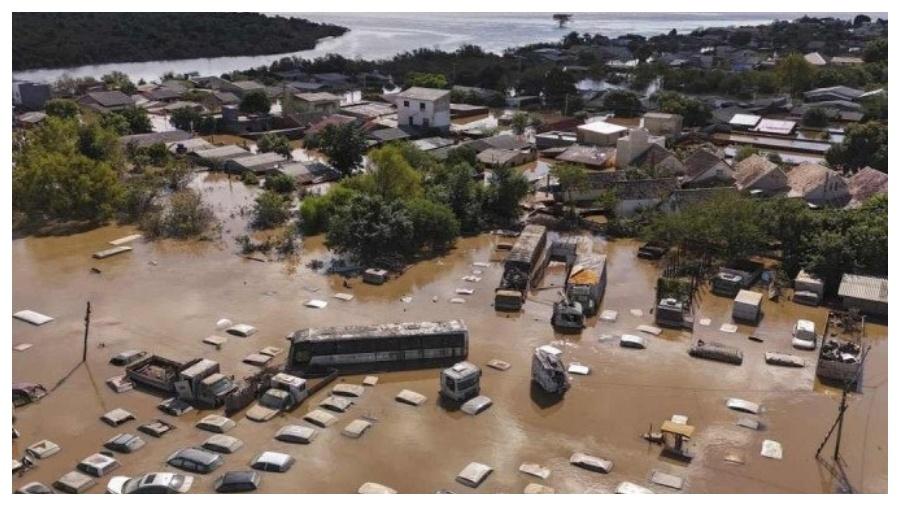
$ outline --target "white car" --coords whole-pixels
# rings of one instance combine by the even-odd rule
[[[296,460],[290,455],[282,453],[270,451],[265,451],[253,459],[250,465],[251,469],[262,471],[283,473],[290,469]]]
[[[191,487],[194,479],[190,476],[168,472],[148,473],[131,478],[126,476],[115,476],[111,478],[107,486],[107,493],[114,494],[130,494],[134,493],[151,494],[187,493]]]
[[[809,350],[813,350],[816,348],[817,338],[815,327],[815,323],[811,321],[803,319],[799,319],[795,324],[792,331],[792,346],[798,349]]]

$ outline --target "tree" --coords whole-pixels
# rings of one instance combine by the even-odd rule
[[[623,90],[611,90],[604,96],[603,103],[604,108],[610,110],[617,116],[622,116],[631,117],[639,115],[643,108],[639,98],[635,93]]]
[[[198,129],[198,126],[201,120],[201,116],[199,112],[189,107],[184,107],[173,110],[168,121],[176,128],[183,131],[192,132]]]
[[[255,200],[255,205],[253,211],[253,224],[256,228],[265,229],[272,228],[283,223],[288,220],[289,214],[288,208],[289,204],[289,200],[280,194],[267,190],[260,194]]]
[[[571,111],[579,108],[576,102],[580,99],[575,84],[575,80],[571,74],[558,67],[554,67],[545,75],[543,83],[543,89],[546,100],[548,104],[558,107],[563,107],[563,114],[566,115]]]
[[[163,212],[152,213],[145,215],[141,221],[141,228],[152,237],[168,237],[182,239],[196,236],[204,233],[215,220],[212,210],[203,200],[201,194],[191,189],[184,189],[171,195],[166,208]]]
[[[329,125],[321,132],[319,142],[320,149],[329,159],[332,165],[345,176],[349,175],[361,164],[366,147],[366,141],[362,129],[353,122],[341,125]]]
[[[783,88],[792,94],[796,95],[809,89],[815,76],[815,67],[808,62],[803,56],[797,53],[791,53],[779,62],[776,67],[775,71]]]
[[[802,120],[803,126],[818,128],[824,128],[830,123],[830,116],[823,108],[817,107],[812,107],[803,114]]]
[[[867,43],[863,51],[863,57],[864,61],[869,63],[878,62],[886,62],[888,58],[888,40],[885,38],[881,38],[874,40]]]
[[[414,197],[421,193],[421,176],[406,160],[397,146],[388,145],[372,151],[369,156],[371,162],[375,169],[370,172],[374,192],[390,203],[395,200]]]
[[[872,121],[862,124],[857,124],[849,126],[846,131],[845,137],[841,144],[832,146],[826,153],[826,160],[830,165],[847,169],[856,169],[868,166],[886,173],[888,169],[888,132],[887,127],[877,122]]]
[[[492,170],[489,184],[484,197],[483,207],[488,219],[500,225],[508,225],[518,220],[520,212],[519,206],[520,202],[527,194],[530,187],[528,182],[522,174],[509,167],[499,167]]]
[[[411,86],[430,88],[438,88],[442,89],[448,87],[448,81],[445,75],[440,73],[433,73],[411,72],[407,74],[405,81],[407,87],[413,87]]]
[[[348,254],[365,265],[394,262],[406,258],[414,249],[414,227],[406,208],[401,201],[387,202],[378,195],[357,194],[352,197],[347,204],[337,208],[335,214],[330,218],[326,238],[326,245],[340,254]]]
[[[571,210],[574,214],[574,203],[572,199],[572,193],[581,190],[585,189],[588,183],[588,178],[586,170],[580,165],[574,164],[556,164],[551,169],[551,174],[557,179],[566,201],[571,206]]]
[[[513,131],[516,135],[523,135],[529,123],[529,116],[526,112],[518,111],[511,117],[511,127]]]
[[[316,235],[327,230],[330,217],[334,215],[337,208],[343,206],[357,193],[341,184],[333,186],[325,195],[309,195],[302,199],[300,210],[301,222],[302,229],[306,235]]]
[[[456,216],[463,234],[471,235],[480,231],[482,224],[482,187],[473,177],[475,170],[471,164],[461,161],[451,164],[449,159],[433,176],[427,191],[428,199],[447,205]]]
[[[451,246],[460,233],[460,225],[452,210],[447,206],[422,198],[416,198],[407,202],[406,207],[413,225],[414,235],[417,249],[426,248],[433,253],[443,252]]]
[[[45,106],[45,113],[49,116],[61,118],[74,118],[78,116],[79,110],[77,103],[72,100],[66,99],[50,99]]]
[[[128,107],[116,113],[123,117],[127,122],[131,134],[149,133],[153,131],[152,125],[145,109],[137,107]]]
[[[287,137],[278,134],[268,133],[260,138],[257,142],[257,147],[260,152],[274,152],[281,155],[286,159],[291,160],[292,158],[292,148]]]
[[[855,16],[853,20],[853,26],[855,27],[859,27],[863,25],[864,24],[871,23],[871,19],[869,16],[862,14]]]
[[[261,90],[255,90],[247,93],[241,100],[239,107],[240,111],[246,114],[268,114],[271,108],[271,102],[267,94]]]
[[[136,87],[127,75],[119,71],[113,71],[110,73],[102,76],[101,80],[105,85],[108,90],[117,90],[128,95],[133,95],[136,91]]]
[[[294,191],[295,187],[295,181],[290,175],[279,173],[266,178],[265,183],[265,188],[280,194],[288,194]]]
[[[708,123],[711,116],[711,112],[709,106],[699,100],[692,98],[673,92],[666,92],[659,93],[658,98],[659,107],[662,112],[681,115],[683,117],[685,126],[696,127],[700,127],[704,126]]]

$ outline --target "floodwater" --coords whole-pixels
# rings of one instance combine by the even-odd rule
[[[667,330],[660,337],[647,336],[647,350],[629,350],[602,336],[636,332],[639,323],[653,324],[651,310],[657,265],[635,258],[636,242],[596,240],[595,248],[608,254],[609,283],[601,309],[618,310],[616,323],[592,321],[580,336],[556,336],[549,325],[550,306],[530,299],[520,315],[497,314],[490,305],[502,266],[493,261],[476,284],[463,281],[475,262],[489,262],[501,237],[486,235],[461,240],[448,256],[417,264],[384,286],[372,286],[314,272],[305,267],[309,260],[329,257],[320,237],[304,240],[301,257],[293,262],[255,262],[237,256],[233,237],[245,232],[246,218],[233,210],[251,201],[254,190],[211,173],[198,180],[223,222],[222,240],[209,242],[137,241],[132,252],[102,260],[90,258],[110,240],[135,232],[131,227],[110,226],[66,237],[23,238],[12,241],[13,311],[29,308],[57,318],[40,328],[13,320],[11,344],[32,343],[31,349],[13,354],[12,381],[37,382],[55,390],[41,401],[14,411],[21,437],[13,442],[13,457],[20,459],[26,446],[46,438],[59,444],[63,450],[13,482],[14,488],[35,480],[50,484],[120,431],[135,433],[138,425],[158,416],[175,424],[178,429],[160,439],[144,436],[148,444],[136,454],[119,456],[122,466],[114,475],[164,470],[166,457],[179,448],[200,444],[210,435],[192,426],[205,412],[194,412],[173,419],[154,408],[161,398],[138,390],[117,395],[103,383],[123,370],[106,363],[113,354],[136,347],[171,358],[206,357],[220,361],[224,373],[242,377],[255,371],[240,359],[269,345],[287,349],[286,334],[302,327],[461,318],[470,330],[470,360],[483,367],[493,357],[513,364],[507,372],[484,368],[482,391],[495,405],[475,418],[438,405],[438,370],[380,373],[380,382],[309,445],[292,445],[272,439],[280,426],[296,423],[329,392],[321,391],[293,412],[259,425],[236,413],[237,427],[228,433],[246,442],[217,473],[197,476],[192,492],[209,492],[221,471],[245,468],[259,450],[285,451],[297,457],[297,464],[286,474],[263,473],[261,492],[349,493],[371,480],[407,493],[429,493],[440,489],[471,492],[453,479],[472,460],[495,468],[477,492],[519,492],[533,479],[516,470],[524,461],[536,462],[553,470],[545,484],[561,492],[609,492],[625,479],[666,493],[646,480],[653,469],[685,477],[685,492],[832,492],[837,484],[813,456],[837,412],[839,393],[815,384],[812,368],[786,369],[764,365],[763,351],[788,351],[813,361],[814,353],[791,350],[790,329],[796,318],[811,318],[822,328],[826,309],[766,301],[759,328],[741,326],[735,335],[718,331],[720,324],[730,322],[730,301],[703,293],[697,318],[711,318],[710,327],[697,326],[697,334],[743,348],[745,363],[740,367],[689,358],[690,334]],[[870,324],[871,348],[862,392],[851,397],[842,445],[850,483],[859,491],[887,491],[887,328]],[[591,375],[572,377],[572,390],[555,405],[532,393],[529,370],[533,347],[551,343],[564,350],[564,359],[591,366]],[[697,428],[693,442],[698,456],[689,465],[667,459],[639,437],[652,423],[655,428],[674,414],[686,415]],[[725,399],[735,396],[762,404],[765,429],[757,433],[734,425],[740,415],[725,408]],[[251,338],[230,337],[220,351],[202,343],[222,317],[259,328]],[[616,464],[609,476],[592,473],[567,464],[575,450],[610,459]],[[363,415],[378,420],[358,441],[339,434],[344,425]],[[115,407],[130,410],[138,419],[115,429],[98,418]],[[80,365],[85,301],[93,306],[87,364]],[[784,445],[784,460],[768,460],[758,454],[763,439],[775,439]],[[427,395],[428,403],[416,408],[392,400],[404,387]],[[458,287],[475,288],[464,304],[449,303]],[[302,306],[310,297],[329,301],[325,310]],[[726,463],[725,454],[742,453],[744,465]],[[338,291],[356,295],[349,303],[330,297]],[[764,344],[746,340],[751,332],[765,339]],[[104,492],[107,476],[89,492]],[[361,375],[339,380],[360,384]]]
[[[390,58],[399,53],[420,48],[456,49],[463,44],[476,44],[488,51],[500,53],[506,48],[541,42],[557,41],[570,31],[597,33],[610,37],[631,33],[650,36],[676,29],[680,32],[689,32],[697,28],[764,24],[779,19],[794,19],[809,13],[577,13],[566,29],[560,29],[548,13],[518,13],[284,13],[280,15],[306,18],[316,22],[334,23],[351,29],[343,36],[323,39],[311,50],[280,54],[105,64],[14,72],[15,79],[51,82],[66,74],[75,77],[100,76],[115,70],[126,73],[134,80],[156,80],[166,72],[184,73],[198,72],[202,75],[215,75],[267,65],[283,57],[315,58],[329,54],[338,54],[350,58],[379,59]],[[828,12],[829,17],[852,18],[853,14]]]

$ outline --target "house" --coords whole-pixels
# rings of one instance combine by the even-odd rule
[[[583,144],[599,146],[615,146],[618,139],[624,136],[628,133],[628,128],[603,121],[596,121],[576,127],[576,134],[578,143]]]
[[[301,92],[313,92],[322,90],[326,88],[326,85],[322,83],[307,81],[292,81],[285,84],[285,86],[294,90]]]
[[[240,103],[240,98],[235,94],[231,92],[223,91],[216,91],[211,94],[213,103],[220,108],[227,105],[236,105]]]
[[[39,124],[45,120],[47,116],[46,113],[39,111],[31,111],[19,115],[15,117],[16,126],[23,128],[30,128]]]
[[[519,136],[508,134],[501,134],[470,141],[464,144],[473,148],[478,152],[480,152],[490,148],[512,150],[520,150],[529,149],[531,145],[524,136]]]
[[[327,92],[308,92],[304,93],[296,93],[291,96],[291,107],[294,111],[301,112],[313,112],[327,114],[335,113],[340,106],[341,97]]]
[[[170,152],[177,154],[192,154],[196,152],[211,149],[215,147],[204,139],[199,137],[179,141],[167,142],[166,145]]]
[[[46,83],[39,83],[27,81],[13,81],[13,105],[26,110],[34,111],[43,109],[46,103],[51,97],[51,92],[50,85]]]
[[[754,128],[758,125],[762,118],[758,115],[739,113],[735,113],[728,122],[732,128],[740,130],[749,130]]]
[[[847,206],[853,208],[861,206],[864,202],[874,196],[887,193],[888,189],[888,175],[870,167],[865,167],[848,179],[848,189],[851,199]]]
[[[197,160],[199,164],[210,168],[217,169],[222,168],[225,162],[238,158],[251,156],[254,154],[249,151],[236,145],[232,144],[213,148],[201,150],[195,150],[192,154]]]
[[[526,149],[520,150],[516,150],[489,148],[477,154],[476,157],[479,162],[489,167],[511,167],[520,165],[536,160],[536,152]]]
[[[863,59],[858,57],[844,56],[837,56],[832,58],[830,64],[837,66],[848,66],[861,65],[864,63]]]
[[[659,112],[647,112],[642,118],[642,127],[646,129],[650,134],[663,136],[670,135],[675,135],[680,133],[683,127],[683,116],[676,114],[670,114]]]
[[[165,102],[177,101],[185,92],[165,86],[157,86],[140,93],[150,101]]]
[[[764,156],[754,154],[735,164],[734,171],[735,185],[738,191],[747,192],[753,195],[770,196],[786,192],[788,188],[788,181],[787,176],[781,168]]]
[[[271,116],[267,114],[249,115],[241,114],[237,106],[231,105],[222,107],[219,127],[223,132],[232,133],[237,135],[255,132],[263,132],[271,129]]]
[[[639,128],[631,131],[628,135],[618,138],[615,144],[616,148],[616,167],[622,169],[630,165],[653,145],[665,146],[665,138],[660,136],[651,136],[647,129]]]
[[[678,183],[676,178],[664,178],[662,179],[624,180],[613,183],[612,188],[616,195],[617,201],[614,210],[615,216],[628,218],[642,210],[655,207],[668,198],[671,193],[678,189]]]
[[[441,137],[431,137],[412,141],[412,144],[418,149],[422,151],[427,152],[452,146],[454,143],[452,139]]]
[[[343,107],[340,109],[340,113],[356,117],[364,121],[370,121],[374,120],[395,114],[395,108],[391,104],[380,102],[366,102]]]
[[[692,188],[732,185],[734,182],[734,173],[732,168],[718,155],[704,149],[698,149],[683,161],[685,171],[684,182],[685,186]]]
[[[350,76],[344,74],[333,72],[326,73],[318,73],[312,75],[312,79],[317,82],[321,83],[330,88],[343,88],[349,86]]]
[[[577,144],[573,144],[565,149],[565,150],[555,158],[558,161],[583,165],[588,168],[600,170],[613,168],[615,167],[616,149],[609,147],[588,146]]]
[[[418,87],[412,87],[399,93],[395,97],[395,103],[398,109],[398,122],[399,126],[419,127],[427,129],[433,128],[448,132],[450,127],[450,94],[448,90]]]
[[[812,52],[804,55],[804,59],[810,64],[814,66],[823,66],[827,65],[827,61],[820,53],[816,52]]]
[[[119,142],[122,146],[147,147],[158,143],[167,144],[184,141],[193,138],[192,134],[187,131],[177,130],[128,135],[119,137]]]
[[[286,162],[285,158],[280,154],[272,152],[268,152],[247,156],[243,156],[227,160],[222,164],[225,171],[241,174],[247,172],[252,172],[258,175],[263,175],[275,172],[278,169]]]
[[[336,180],[340,178],[340,172],[329,165],[319,161],[315,160],[307,162],[289,162],[279,167],[277,171],[294,179],[301,184],[305,185],[310,184],[317,184]]]
[[[855,308],[866,314],[882,316],[888,316],[888,280],[884,278],[850,274],[844,274],[838,289],[838,296],[842,299],[844,307],[848,309]]]
[[[787,136],[793,134],[794,130],[796,127],[796,122],[787,120],[761,119],[753,130],[762,133],[776,135],[782,135]]]
[[[677,189],[671,192],[668,197],[660,206],[661,211],[671,213],[683,211],[693,205],[704,202],[722,195],[726,195],[736,197],[738,192],[734,187],[726,186],[720,187],[698,188],[685,188]]]
[[[819,164],[803,163],[790,170],[787,174],[787,182],[789,187],[788,198],[802,198],[811,205],[820,207],[825,206],[843,207],[850,201],[850,195],[848,185],[845,179],[836,172]]]
[[[368,138],[374,140],[376,145],[382,144],[394,141],[409,139],[410,135],[405,131],[398,128],[385,128],[374,130],[368,133]]]
[[[101,91],[89,92],[78,100],[79,104],[103,113],[111,111],[117,111],[135,106],[132,98],[120,91]]]
[[[865,91],[845,86],[831,86],[833,87],[818,88],[804,92],[804,100],[807,102],[817,102],[838,100],[853,101],[858,99]]]
[[[331,125],[339,126],[356,122],[357,118],[351,116],[339,114],[333,114],[319,119],[311,124],[310,125],[305,132],[306,135],[317,135],[326,128]]]
[[[265,92],[266,88],[263,84],[251,80],[237,81],[223,81],[225,82],[220,83],[220,90],[231,92],[242,98],[251,91],[261,91]]]
[[[659,177],[668,177],[685,175],[685,168],[683,162],[671,151],[659,144],[651,143],[648,149],[636,158],[632,160],[631,165],[642,169]],[[618,152],[616,158],[618,162]]]
[[[577,138],[576,133],[560,131],[548,131],[535,135],[535,141],[537,149],[540,150],[551,148],[567,147],[577,142]]]

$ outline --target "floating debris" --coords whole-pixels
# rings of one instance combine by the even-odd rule
[[[529,483],[524,489],[523,493],[528,494],[555,494],[556,490],[551,487],[536,483]]]
[[[743,417],[737,420],[736,425],[747,428],[753,430],[759,430],[760,426],[760,422],[758,420],[747,417]]]
[[[797,368],[801,368],[805,367],[806,363],[804,359],[793,355],[774,352],[765,352],[765,359],[766,363],[772,365]]]
[[[487,366],[497,370],[504,371],[508,370],[512,366],[508,362],[498,359],[492,359],[487,362]]]
[[[214,346],[219,347],[227,343],[228,339],[225,337],[214,335],[210,335],[203,339],[203,343],[209,344]]]
[[[743,465],[745,462],[744,457],[742,453],[732,452],[725,455],[724,460],[726,462],[739,465]]]
[[[490,267],[490,263],[486,262],[475,262],[471,265],[473,265],[473,267],[482,268],[486,268]]]
[[[590,375],[590,367],[579,363],[571,363],[568,368],[568,372],[572,374],[583,375]]]
[[[663,331],[659,328],[654,326],[648,325],[639,325],[637,328],[639,331],[650,334],[656,336],[660,335]]]
[[[465,299],[457,297],[456,297],[449,299],[450,303],[457,304],[463,304],[465,303]]]
[[[354,296],[354,295],[346,293],[339,292],[334,294],[333,297],[334,298],[347,302],[353,300]]]
[[[227,329],[227,328],[232,326],[234,324],[231,320],[222,318],[224,319],[219,319],[216,324],[216,328],[219,330]]]
[[[461,411],[472,416],[477,415],[489,408],[493,403],[489,397],[482,395],[480,395],[465,402],[460,408]]]
[[[359,487],[358,492],[360,494],[395,494],[398,492],[391,488],[384,485],[372,482],[366,482]]]
[[[401,301],[406,304],[408,304],[412,302],[413,298],[410,296],[403,296],[405,297],[401,297]]]
[[[764,457],[777,460],[781,460],[783,456],[783,451],[781,443],[773,440],[765,440],[762,442],[761,455]]]
[[[371,376],[371,375],[365,377],[362,382],[363,386],[374,386],[378,384],[379,378],[376,376]]]
[[[132,242],[143,237],[143,234],[134,234],[126,236],[113,240],[109,241],[109,245],[118,246]]]
[[[752,402],[737,398],[729,398],[726,402],[726,406],[730,409],[737,411],[744,412],[752,414],[758,414],[760,407],[758,404]]]
[[[633,483],[631,482],[626,481],[619,483],[615,490],[615,494],[655,494],[652,490]]]
[[[688,416],[684,415],[675,414],[670,418],[671,422],[679,424],[687,424],[688,420],[689,420]]]
[[[462,280],[469,282],[475,283],[480,282],[482,278],[474,275],[468,275],[462,277]]]
[[[61,449],[59,445],[49,440],[45,439],[31,445],[26,448],[26,454],[33,456],[39,459],[46,459],[59,452]]]
[[[242,362],[252,365],[261,367],[265,365],[272,360],[272,356],[260,353],[252,353],[243,358]]]
[[[520,472],[543,479],[547,479],[551,473],[550,469],[535,463],[526,462],[521,464],[519,468]]]
[[[764,339],[755,335],[750,335],[749,337],[748,335],[748,340],[760,343],[764,342]]]
[[[319,299],[310,299],[304,303],[304,306],[311,308],[319,309],[323,309],[327,306],[327,302]]]
[[[573,465],[590,471],[608,474],[613,468],[613,462],[609,460],[593,456],[580,452],[576,452],[571,455],[569,462]]]
[[[709,318],[701,318],[698,322],[700,325],[705,326],[710,326],[711,324],[711,319]]]
[[[267,355],[271,357],[275,357],[283,351],[282,348],[271,346],[267,346],[260,350],[259,354]]]
[[[736,333],[738,329],[736,325],[728,323],[725,323],[721,325],[719,330],[723,332],[730,333]]]
[[[355,419],[342,430],[342,434],[348,437],[356,439],[360,438],[372,425],[369,421],[361,419]]]
[[[471,272],[473,275],[478,276],[482,275],[483,273],[484,272],[480,269],[473,269]]]
[[[93,254],[93,258],[98,259],[104,259],[127,252],[131,252],[133,248],[129,246],[117,246],[115,247],[96,252]]]
[[[493,469],[490,467],[484,464],[476,462],[471,462],[457,475],[456,480],[462,484],[472,488],[476,488],[492,473]]]
[[[21,320],[36,326],[40,326],[53,320],[54,318],[37,312],[32,310],[22,310],[13,314],[14,318]]]
[[[737,365],[741,365],[743,360],[743,354],[740,349],[720,343],[698,339],[694,343],[689,349],[689,355],[693,357],[722,362]]]
[[[683,487],[684,482],[683,478],[656,470],[651,472],[649,480],[653,483],[680,491]]]
[[[249,324],[238,324],[230,327],[226,329],[227,333],[240,337],[249,337],[256,333],[257,329]]]
[[[631,315],[637,317],[642,317],[643,315],[643,311],[639,309],[631,309],[630,312]]]
[[[644,349],[646,345],[644,337],[627,334],[623,334],[620,338],[620,347],[639,349]]]
[[[33,347],[33,345],[29,343],[23,343],[15,346],[12,348],[16,351],[23,352]]]
[[[134,389],[134,383],[123,374],[112,377],[106,380],[106,384],[116,393],[123,393]]]
[[[416,406],[422,405],[427,399],[427,397],[419,393],[406,389],[404,389],[396,395],[395,400],[404,403]]]
[[[474,289],[468,288],[457,288],[455,291],[456,294],[465,295],[470,295],[474,294]]]
[[[614,322],[617,320],[618,312],[614,310],[607,309],[601,312],[600,317],[601,320],[610,322]]]
[[[316,409],[309,412],[302,417],[306,421],[321,428],[325,428],[331,425],[337,421],[337,417],[321,409]]]

